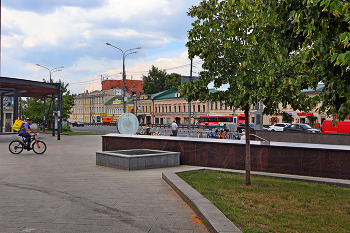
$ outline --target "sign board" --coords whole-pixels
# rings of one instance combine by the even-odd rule
[[[107,117],[107,114],[105,113],[100,113],[100,117],[102,118]]]

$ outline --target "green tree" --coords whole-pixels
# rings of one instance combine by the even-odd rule
[[[293,61],[283,57],[280,53],[276,52],[274,46],[268,43],[270,35],[263,33],[263,26],[259,25],[260,19],[256,9],[255,1],[233,1],[204,0],[198,6],[191,7],[188,15],[196,19],[192,24],[193,28],[189,32],[189,41],[187,45],[189,52],[189,57],[199,56],[204,62],[202,66],[204,71],[200,73],[200,80],[193,82],[188,82],[180,86],[181,93],[190,101],[198,100],[221,101],[228,105],[243,108],[246,118],[246,184],[250,186],[250,163],[249,116],[249,110],[254,103],[263,102],[265,106],[264,113],[268,114],[279,113],[288,118],[288,114],[275,108],[278,103],[288,102],[295,109],[300,109],[306,111],[312,108],[315,101],[300,91],[308,86],[307,82],[295,79],[292,65],[285,65]],[[219,88],[223,85],[228,85],[227,90],[213,93],[209,93],[208,84],[213,82],[215,88]]]
[[[176,73],[173,73],[166,75],[165,86],[165,90],[172,89],[178,89],[178,88],[181,84],[181,75]]]
[[[44,100],[41,98],[30,97],[23,101],[23,107],[22,114],[24,118],[30,118],[34,120],[32,121],[38,124],[42,126],[44,120],[43,116]],[[70,111],[74,104],[74,97],[68,89],[69,84],[65,84],[60,81],[61,85],[61,91],[63,96],[62,107],[62,117],[63,121],[67,121],[71,113]],[[49,129],[51,129],[52,117],[52,104],[51,99],[47,98],[45,104],[46,116],[46,120]],[[58,105],[57,100],[55,104],[57,111]]]
[[[275,44],[277,49],[288,54],[288,59],[297,61],[300,65],[296,67],[296,78],[299,80],[307,80],[311,87],[315,88],[319,82],[323,82],[325,87],[320,95],[320,100],[322,100],[320,111],[325,112],[329,115],[337,114],[337,119],[344,120],[349,113],[350,105],[350,53],[349,49],[350,43],[350,2],[343,0],[286,0],[282,1],[270,0],[264,0],[257,9],[256,14],[265,16],[260,22],[260,24],[265,24],[265,33],[269,33],[274,38],[270,41]]]
[[[146,94],[154,94],[165,90],[172,89],[178,89],[178,87],[181,83],[181,75],[176,73],[167,74],[166,70],[161,70],[156,67],[152,65],[152,67],[147,76],[143,76],[144,85],[143,83],[143,89]]]
[[[147,94],[154,94],[162,91],[165,90],[165,84],[166,76],[167,74],[165,70],[161,70],[156,67],[152,65],[152,67],[149,71],[148,75],[142,77],[144,82],[143,87],[144,92]]]

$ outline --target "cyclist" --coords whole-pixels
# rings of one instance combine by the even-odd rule
[[[30,125],[32,124],[32,119],[28,118],[30,119],[27,119],[27,122],[26,122],[22,125],[20,130],[19,132],[19,136],[25,137],[24,144],[25,144],[28,151],[30,150],[30,142],[32,141],[30,141],[32,134],[31,136],[30,131],[34,134],[36,133],[31,129]]]

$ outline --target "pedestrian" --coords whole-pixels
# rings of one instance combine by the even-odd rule
[[[148,122],[147,125],[146,131],[146,135],[153,135],[154,131],[151,131],[151,124],[152,126],[151,122]]]
[[[21,127],[19,132],[19,136],[25,137],[24,143],[28,151],[30,150],[31,135],[30,132],[30,130],[33,134],[34,136],[35,132],[31,129],[30,125],[32,124],[32,119],[29,118]]]
[[[241,140],[246,140],[246,136],[244,130],[241,135]]]
[[[173,136],[177,136],[178,130],[178,125],[177,125],[175,120],[173,120],[172,127],[172,132]]]

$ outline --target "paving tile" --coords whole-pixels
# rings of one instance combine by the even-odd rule
[[[47,143],[48,149],[44,155],[37,155],[31,152],[23,153],[17,156],[10,155],[8,151],[8,143],[0,143],[0,232],[70,232],[129,232],[207,232],[204,225],[192,226],[193,229],[173,228],[177,225],[191,226],[192,211],[172,189],[162,179],[162,171],[178,170],[180,167],[156,169],[128,171],[95,165],[95,151],[100,151],[102,146],[101,136],[72,136],[61,135],[60,141],[48,134],[42,134],[41,139]],[[79,150],[75,149],[79,146]]]

